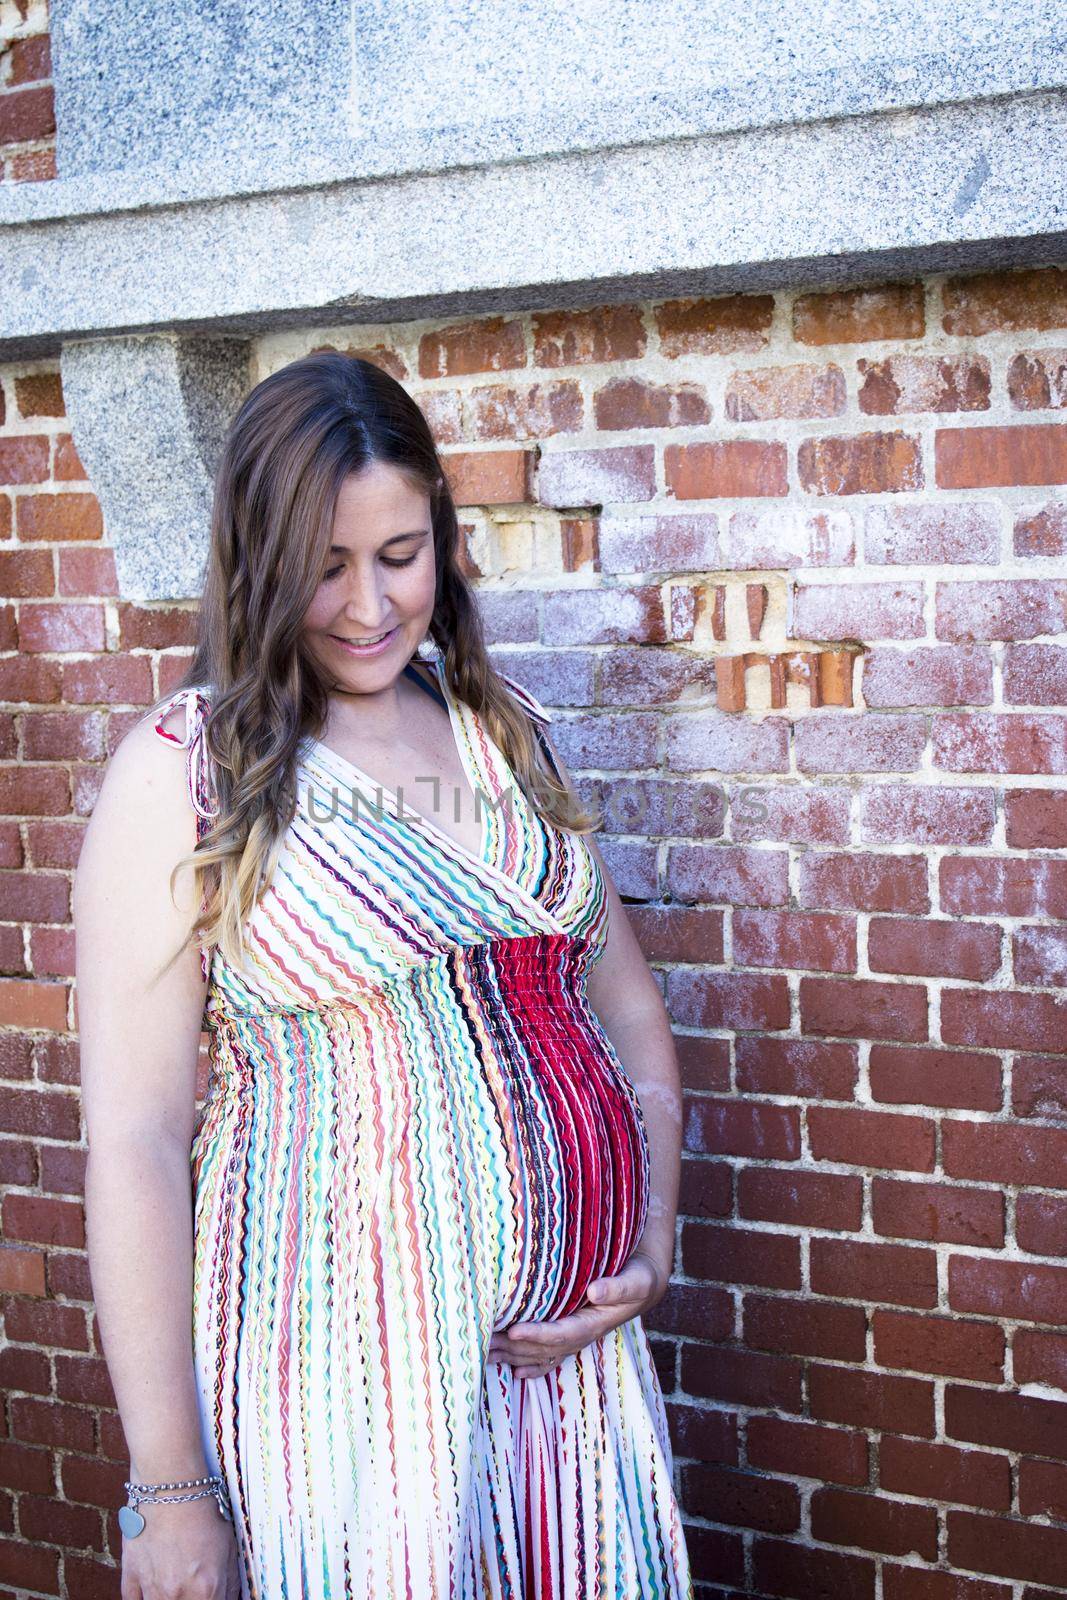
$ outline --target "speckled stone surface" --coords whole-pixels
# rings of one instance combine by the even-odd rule
[[[53,0],[51,19],[58,125],[58,180],[0,186],[0,361],[61,354],[72,429],[117,545],[122,593],[159,599],[196,593],[206,540],[211,468],[223,421],[245,388],[244,340],[267,331],[780,287],[884,281],[894,276],[1059,261],[1067,255],[1067,26],[1054,0],[832,0],[813,8],[776,0],[621,0],[610,8],[596,0],[273,0]],[[544,469],[552,503],[588,498],[572,462]],[[641,498],[640,463],[628,462],[626,499]]]
[[[119,591],[125,599],[178,599],[201,593],[215,469],[225,428],[250,385],[247,345],[237,340],[184,339],[164,334],[138,338],[115,338],[67,343],[61,357],[61,378],[75,444],[101,505],[108,535],[115,548]]]

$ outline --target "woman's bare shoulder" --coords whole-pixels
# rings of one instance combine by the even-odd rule
[[[121,859],[131,866],[147,859],[176,861],[195,846],[195,814],[189,791],[185,747],[160,737],[153,712],[144,714],[127,729],[108,760],[86,831],[79,859],[79,872],[83,872],[95,855]],[[166,718],[166,725],[180,737],[183,713],[179,707]]]

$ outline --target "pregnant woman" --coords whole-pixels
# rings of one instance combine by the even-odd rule
[[[661,1391],[640,1316],[664,1295],[672,1269],[680,1151],[679,1078],[665,1011],[535,697],[491,666],[461,560],[455,510],[424,415],[402,386],[371,362],[319,351],[260,382],[231,423],[219,469],[198,643],[185,681],[127,733],[109,764],[76,873],[77,986],[89,1159],[86,1183],[90,1263],[101,1333],[130,1453],[122,1547],[124,1600],[192,1595],[264,1600],[686,1600],[692,1592]],[[196,1114],[196,1067],[202,1026],[209,1037],[209,1093]]]

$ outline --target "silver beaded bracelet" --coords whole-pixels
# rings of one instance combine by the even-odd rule
[[[233,1522],[232,1513],[225,1494],[224,1481],[219,1473],[196,1479],[154,1484],[141,1484],[131,1480],[123,1482],[127,1493],[127,1504],[119,1508],[118,1517],[120,1528],[127,1537],[136,1537],[144,1530],[145,1518],[136,1508],[141,1503],[166,1503],[192,1500],[210,1495],[216,1498],[220,1514],[227,1520]],[[187,1488],[196,1489],[192,1494],[160,1494],[156,1491],[167,1491]]]

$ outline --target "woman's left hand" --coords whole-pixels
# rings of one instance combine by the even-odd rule
[[[540,1322],[516,1322],[493,1333],[487,1359],[512,1364],[516,1378],[543,1376],[568,1356],[655,1305],[666,1292],[670,1275],[646,1252],[635,1249],[617,1274],[592,1280],[587,1289],[587,1299],[592,1302],[559,1319]]]

